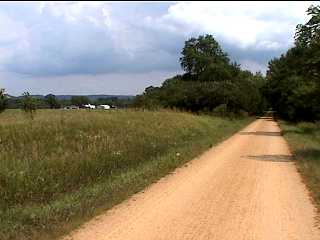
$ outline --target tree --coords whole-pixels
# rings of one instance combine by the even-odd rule
[[[181,52],[182,56],[180,60],[181,67],[186,71],[187,75],[199,77],[203,74],[208,73],[214,79],[224,79],[228,74],[229,63],[229,59],[226,53],[224,53],[217,41],[213,37],[212,35],[208,35],[202,36],[202,35],[197,38],[192,38],[186,41],[184,47]]]
[[[265,83],[264,78],[261,73],[253,74],[249,71],[243,71],[237,63],[231,63],[226,53],[224,53],[220,46],[211,35],[195,37],[186,41],[182,51],[182,56],[180,59],[181,66],[187,72],[182,75],[178,75],[163,82],[162,87],[150,87],[146,88],[144,93],[136,98],[135,102],[135,106],[142,106],[148,108],[164,107],[165,108],[175,108],[195,112],[211,112],[213,111],[221,113],[222,109],[230,115],[238,114],[245,112],[251,114],[255,114],[261,112],[265,105],[262,90]]]
[[[6,109],[7,105],[7,98],[5,94],[5,90],[4,89],[0,89],[0,113],[4,111]]]
[[[320,6],[310,6],[307,12],[311,17],[307,23],[297,25],[295,37],[295,46],[289,50],[279,58],[271,60],[268,65],[267,78],[267,83],[264,89],[264,93],[270,104],[278,113],[283,118],[294,121],[305,120],[312,121],[320,119],[320,40]]]
[[[28,115],[32,119],[34,119],[34,115],[37,108],[37,100],[31,96],[29,92],[24,92],[22,96],[22,101],[21,99],[22,107],[22,108]]]
[[[301,57],[302,63],[302,68],[308,75],[308,77],[315,78],[319,79],[320,75],[320,6],[315,6],[311,5],[307,10],[307,14],[310,18],[307,23],[297,25],[296,29],[295,40],[296,48],[301,48],[303,56]]]
[[[61,105],[55,95],[51,94],[49,94],[45,96],[45,101],[48,106],[52,109],[60,108]]]
[[[308,9],[306,14],[311,16],[307,23],[303,24],[298,24],[296,28],[295,38],[295,42],[297,46],[302,46],[304,47],[309,46],[313,44],[319,43],[320,33],[320,6],[315,6],[311,5]]]
[[[89,104],[90,102],[89,98],[85,96],[73,96],[71,99],[71,104],[81,107],[82,105]]]

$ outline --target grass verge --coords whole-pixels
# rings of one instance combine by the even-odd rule
[[[28,239],[53,239],[69,231],[98,213],[109,208],[149,185],[179,166],[239,130],[252,120],[248,118],[233,120],[194,115],[185,113],[162,111],[155,112],[149,111],[85,111],[42,110],[37,113],[36,118],[32,121],[18,111],[8,111],[0,115],[0,239],[4,240],[15,239],[23,240]]]
[[[288,142],[291,149],[295,157],[297,164],[298,170],[301,174],[307,186],[310,190],[315,203],[320,213],[320,188],[319,190],[320,182],[320,123],[306,123],[306,122],[295,124],[282,121],[280,124],[285,138]]]

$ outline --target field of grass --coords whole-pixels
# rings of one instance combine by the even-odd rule
[[[186,113],[163,111],[158,112],[125,110],[118,111],[58,110],[44,110],[38,111],[33,121],[18,110],[8,110],[0,115],[0,240],[17,239],[51,239],[68,231],[98,213],[111,207],[155,181],[174,169],[237,131],[253,120],[249,118],[234,120],[230,120],[205,116],[198,116]]]
[[[320,123],[305,123],[293,124],[285,122],[280,122],[284,135],[284,136],[288,142],[297,162],[297,167],[310,191],[317,206],[320,213]]]

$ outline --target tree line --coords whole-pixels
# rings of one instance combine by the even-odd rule
[[[125,98],[121,99],[117,97],[99,98],[93,101],[86,96],[72,96],[70,100],[60,100],[53,94],[49,94],[42,98],[33,96],[28,92],[24,92],[21,97],[8,97],[5,93],[5,89],[0,89],[0,113],[4,111],[6,108],[17,109],[22,109],[32,120],[34,117],[34,115],[37,109],[57,109],[65,107],[70,105],[74,105],[80,107],[86,104],[91,104],[100,105],[107,104],[105,105],[115,106],[119,108],[123,108],[127,107],[132,103],[132,99],[128,98],[128,99]]]
[[[128,106],[131,102],[130,98],[106,97],[99,98],[95,100],[90,100],[90,98],[86,96],[73,96],[69,99],[59,99],[53,94],[49,94],[43,97],[32,96],[29,92],[26,92],[19,97],[7,97],[4,93],[4,89],[2,89],[2,93],[0,93],[0,96],[2,96],[3,100],[0,100],[0,104],[4,104],[3,105],[2,109],[7,108],[13,109],[22,108],[24,103],[27,99],[31,98],[33,102],[37,109],[57,109],[65,107],[70,105],[81,106],[88,104],[103,105],[101,104],[113,105],[122,108]]]
[[[235,62],[231,62],[230,59],[212,35],[202,35],[197,38],[191,38],[186,41],[181,53],[180,64],[185,73],[166,80],[161,87],[155,87],[151,86],[145,89],[144,93],[136,97],[134,105],[139,107],[154,108],[160,107],[181,109],[187,111],[213,113],[225,116],[236,115],[259,114],[266,108],[267,103],[261,92],[265,82],[265,77],[259,72],[254,74],[246,70],[241,70],[240,65]]]
[[[294,46],[281,56],[270,61],[268,65],[267,79],[264,93],[269,103],[278,113],[282,118],[294,121],[314,121],[320,119],[320,6],[310,6],[306,12],[310,17],[307,23],[297,25],[296,29]]]

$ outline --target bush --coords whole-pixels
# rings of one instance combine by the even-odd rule
[[[37,108],[37,100],[30,95],[29,92],[25,92],[24,94],[23,92],[22,103],[22,108],[27,115],[32,119],[34,119],[34,115]]]
[[[250,114],[246,111],[240,109],[238,113],[239,116],[242,117],[248,117],[249,115]]]
[[[219,107],[214,108],[213,113],[214,115],[222,117],[226,117],[228,112],[227,107],[227,105],[226,104],[222,104],[218,106]]]

